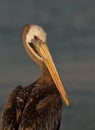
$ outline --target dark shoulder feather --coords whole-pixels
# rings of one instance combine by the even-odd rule
[[[34,130],[58,130],[59,125],[61,121],[62,109],[62,101],[57,90],[55,86],[54,87],[50,86],[52,87],[44,86],[35,86],[28,98],[25,106],[24,109],[22,116],[21,121],[19,125],[18,130],[25,130],[29,129]]]
[[[1,123],[1,130],[39,130],[58,130],[60,125],[62,112],[62,101],[57,90],[55,86],[45,86],[35,85],[33,84],[24,88],[21,86],[16,87],[10,94],[6,103],[3,109]]]
[[[22,86],[19,86],[14,89],[13,90],[10,94],[7,100],[2,112],[1,123],[1,130],[15,130],[18,125],[19,121],[21,117],[22,113],[25,103],[26,98],[26,94]]]

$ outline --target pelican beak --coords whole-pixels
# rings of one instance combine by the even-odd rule
[[[65,102],[68,107],[70,103],[69,102],[68,97],[63,85],[58,73],[55,66],[52,58],[47,45],[46,43],[42,43],[44,44],[40,44],[38,50],[40,55],[43,60],[49,71],[56,86],[58,90],[61,95],[61,96]]]

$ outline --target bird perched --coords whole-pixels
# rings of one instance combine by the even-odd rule
[[[31,84],[25,87],[19,86],[18,86],[11,92],[3,109],[2,113],[1,126],[1,130],[59,130],[60,122],[61,124],[62,108],[62,101],[61,97],[62,97],[66,104],[69,105],[69,102],[68,97],[65,91],[55,66],[48,48],[47,43],[46,33],[40,26],[34,25],[26,25],[23,30],[23,35],[22,35],[24,46],[26,50],[29,55],[40,67],[42,72],[39,78]]]

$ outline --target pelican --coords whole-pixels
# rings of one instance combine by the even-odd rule
[[[62,116],[62,109],[63,107],[62,98],[68,107],[69,103],[69,100],[59,75],[55,66],[49,50],[47,44],[47,35],[45,31],[44,31],[42,27],[35,25],[26,25],[23,30],[23,33],[22,37],[24,46],[26,50],[29,55],[40,67],[42,72],[39,78],[31,84],[25,87],[19,86],[18,86],[12,90],[7,100],[2,112],[1,123],[1,130],[59,130],[60,125]]]

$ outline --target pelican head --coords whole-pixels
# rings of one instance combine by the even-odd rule
[[[42,69],[43,69],[43,66],[45,66],[48,70],[49,71],[52,78],[58,90],[66,104],[69,105],[69,102],[68,97],[61,81],[58,73],[55,66],[52,58],[47,45],[47,40],[46,36],[47,36],[46,32],[39,26],[35,25],[26,25],[23,30],[23,40],[24,46],[27,52],[34,61],[38,64],[39,64]]]

